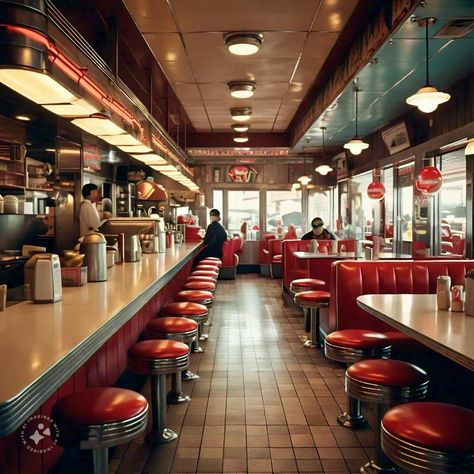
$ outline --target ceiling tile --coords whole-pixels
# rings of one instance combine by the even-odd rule
[[[303,31],[308,29],[320,0],[279,0],[276,6],[274,0],[172,0],[172,6],[182,32],[211,31],[270,31],[278,30]],[[343,3],[348,0],[341,0],[337,3]]]
[[[312,27],[312,31],[342,31],[352,13],[358,3],[358,0],[323,0],[315,21]]]
[[[124,0],[124,3],[142,32],[176,32],[177,30],[174,20],[167,4],[167,0]]]
[[[339,33],[335,32],[311,32],[308,36],[303,51],[303,57],[310,58],[315,58],[326,59],[329,53],[332,49],[336,43],[339,37]]]
[[[266,83],[258,82],[255,92],[250,100],[273,99],[280,99],[283,94],[288,90],[288,83]],[[222,98],[226,96],[231,97],[227,84],[223,83],[200,83],[199,87],[204,100],[222,100]],[[240,100],[237,104],[241,104]]]
[[[299,82],[310,86],[316,77],[324,63],[324,59],[320,58],[308,58],[302,57],[299,63],[295,73],[292,79],[292,82]]]
[[[172,86],[175,92],[179,99],[183,102],[199,100],[201,103],[201,97],[199,89],[196,84],[190,84],[176,83]]]
[[[187,59],[186,52],[182,43],[179,33],[153,33],[149,34],[145,34],[144,36],[157,60],[161,62],[162,60],[169,61],[186,61]]]
[[[171,83],[181,82],[188,83],[194,83],[194,77],[190,68],[186,61],[159,61],[166,75]]]

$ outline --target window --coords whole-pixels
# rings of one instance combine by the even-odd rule
[[[409,249],[403,246],[403,242],[412,242],[413,237],[412,232],[412,220],[414,196],[413,189],[413,183],[415,178],[414,173],[414,162],[409,163],[398,168],[397,179],[397,185],[399,206],[398,213],[398,234],[401,238],[399,243],[401,247],[400,251],[405,252]]]
[[[383,235],[387,244],[392,242],[394,233],[393,210],[393,204],[394,200],[393,191],[393,167],[388,167],[390,168],[385,168],[382,172],[381,180],[384,185],[385,189],[385,196],[383,201],[384,205],[384,217],[383,215],[384,226]]]
[[[351,219],[353,235],[353,238],[358,239],[363,239],[367,236],[371,236],[373,232],[374,214],[374,201],[369,198],[367,194],[368,185],[373,181],[372,172],[366,172],[352,178],[351,209]]]
[[[302,236],[302,212],[301,191],[268,191],[266,194],[266,232],[286,234],[289,225],[293,225],[298,236]]]
[[[213,190],[213,202],[212,206],[217,209],[222,213],[220,214],[224,214],[223,201],[223,190]]]
[[[308,227],[312,220],[316,217],[320,217],[323,221],[325,223],[325,227],[333,230],[331,227],[331,189],[323,190],[318,190],[310,189],[308,193]],[[304,232],[310,231],[309,227],[308,229],[304,229]]]
[[[247,239],[251,239],[258,236],[259,226],[259,191],[228,191],[228,211],[227,215],[228,223],[228,231],[232,233],[239,233],[242,225],[245,221],[247,229]]]

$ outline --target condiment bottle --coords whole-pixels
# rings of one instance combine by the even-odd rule
[[[437,289],[436,293],[437,297],[437,305],[438,309],[448,310],[450,306],[450,296],[451,278],[446,275],[441,275],[437,277]]]
[[[462,285],[454,285],[451,289],[451,311],[462,312],[464,309],[464,290]]]
[[[474,316],[474,270],[469,270],[465,276],[465,308],[464,310],[466,315],[470,316]]]

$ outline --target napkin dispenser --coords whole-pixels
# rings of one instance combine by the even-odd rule
[[[60,301],[62,296],[61,270],[59,258],[56,254],[41,253],[32,256],[25,264],[25,284],[29,284],[29,290],[30,298],[36,303],[52,303]]]

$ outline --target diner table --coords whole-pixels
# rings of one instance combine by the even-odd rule
[[[369,294],[357,297],[357,303],[359,307],[397,329],[407,334],[433,350],[474,372],[474,317],[468,316],[463,312],[457,312],[437,309],[436,294]]]

